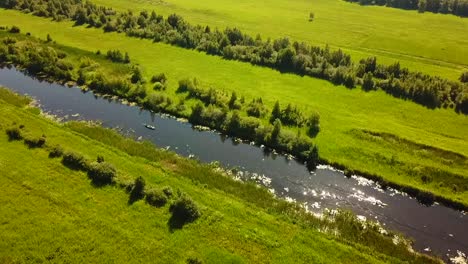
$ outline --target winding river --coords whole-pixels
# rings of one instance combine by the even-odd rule
[[[383,190],[373,182],[358,176],[346,178],[342,172],[326,166],[321,166],[311,174],[303,164],[282,155],[271,153],[260,147],[249,143],[244,143],[212,131],[201,131],[194,129],[191,125],[166,116],[152,113],[135,106],[125,105],[118,101],[95,96],[92,92],[83,93],[80,89],[42,82],[25,75],[16,69],[0,69],[0,84],[22,94],[28,94],[38,101],[42,110],[67,120],[100,120],[105,127],[118,128],[126,132],[130,131],[133,136],[149,140],[161,147],[167,148],[183,156],[195,157],[204,162],[218,161],[222,167],[236,167],[253,175],[261,183],[277,195],[303,203],[312,211],[320,211],[326,208],[345,208],[351,210],[361,217],[378,221],[385,227],[401,232],[415,239],[414,248],[422,252],[438,255],[447,261],[459,251],[468,252],[468,214],[436,204],[430,207],[419,204],[414,198],[391,189]],[[142,124],[150,124],[156,127],[155,131],[145,128]]]

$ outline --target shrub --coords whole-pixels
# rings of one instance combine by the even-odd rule
[[[160,82],[156,82],[153,88],[154,90],[158,91],[165,90],[166,88],[164,84]]]
[[[88,169],[88,165],[86,160],[81,154],[74,152],[68,152],[63,155],[62,162],[64,165],[72,169],[81,170],[86,170]]]
[[[171,187],[167,186],[165,187],[164,187],[162,191],[163,191],[165,195],[169,198],[173,196],[173,191]]]
[[[130,202],[134,202],[135,201],[143,198],[145,194],[144,191],[146,183],[145,182],[144,177],[143,179],[140,175],[135,181],[133,185],[133,187],[130,194]]]
[[[49,154],[49,158],[53,158],[60,157],[62,156],[64,151],[63,152],[63,148],[59,145],[54,146],[50,151]]]
[[[99,155],[97,157],[97,162],[100,163],[104,162],[105,160],[103,156]]]
[[[464,83],[468,83],[468,71],[464,71],[466,72],[463,72],[459,78],[460,82]]]
[[[164,192],[164,191],[153,189],[146,191],[146,202],[151,205],[154,206],[161,207],[165,205],[167,203],[168,199],[168,198]]]
[[[100,185],[104,185],[113,183],[117,173],[116,170],[113,165],[106,162],[100,162],[102,163],[94,162],[89,166],[88,176],[90,177],[94,184]]]
[[[201,264],[203,263],[202,260],[198,259],[200,258],[194,257],[189,257],[189,259],[188,257],[186,261],[187,263],[188,264]]]
[[[21,140],[23,137],[21,133],[21,130],[17,127],[11,127],[13,128],[9,128],[6,130],[6,134],[7,134],[10,141],[17,140]]]
[[[151,78],[151,82],[154,83],[158,82],[162,84],[164,84],[167,80],[167,78],[165,74],[164,73],[160,73],[160,74],[155,75]]]
[[[183,223],[195,221],[196,219],[200,217],[201,213],[198,207],[192,199],[184,194],[182,194],[175,202],[171,204],[170,208],[170,212],[172,213],[174,218]]]
[[[308,124],[308,132],[309,136],[314,137],[319,133],[320,129],[320,117],[318,113],[314,113],[309,117]]]
[[[10,28],[10,33],[20,33],[20,28],[16,26],[12,26],[11,30]]]
[[[41,135],[43,136],[37,138],[33,138],[29,137],[24,139],[25,144],[26,144],[31,148],[40,148],[44,146],[46,142],[46,138],[45,135]]]

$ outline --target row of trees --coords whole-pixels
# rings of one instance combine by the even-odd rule
[[[107,32],[115,31],[125,33],[129,36],[151,39],[190,49],[194,49],[225,58],[243,61],[301,75],[307,75],[328,80],[338,85],[344,85],[349,88],[353,88],[358,85],[362,85],[365,90],[383,89],[392,95],[411,100],[431,108],[436,107],[451,107],[464,113],[468,113],[466,109],[466,95],[468,91],[467,85],[456,81],[451,81],[437,77],[433,77],[417,72],[411,72],[397,63],[389,66],[378,64],[375,57],[357,63],[353,63],[350,56],[341,50],[332,50],[327,46],[323,48],[309,45],[303,42],[293,42],[286,38],[263,40],[260,35],[253,37],[243,33],[237,28],[227,28],[223,31],[209,27],[195,26],[188,23],[181,17],[175,14],[170,15],[166,19],[154,12],[143,11],[137,14],[131,11],[118,13],[108,8],[77,0],[67,0],[63,1],[55,0],[0,0],[0,6],[17,9],[43,16],[65,18],[73,20],[78,24],[88,24],[94,27],[101,27]],[[454,0],[459,5],[466,0]],[[398,1],[390,1],[396,6]],[[38,12],[44,9],[48,12]]]
[[[452,14],[463,17],[468,17],[468,0],[344,0],[350,2],[356,2],[362,5],[378,5],[404,9],[417,10],[420,12],[428,12],[448,14]]]
[[[32,42],[27,42],[20,45],[16,45],[16,40],[11,38],[4,38],[0,47],[0,63],[10,62],[16,65],[20,65],[29,73],[33,75],[43,74],[57,80],[71,80],[73,77],[73,72],[74,66],[71,62],[67,61],[65,53],[56,51],[55,49],[38,45]]]
[[[116,76],[104,74],[98,63],[87,57],[81,59],[78,65],[69,64],[64,75],[60,71],[63,64],[68,64],[65,60],[66,54],[42,41],[36,39],[17,41],[16,39],[7,37],[0,42],[0,64],[14,64],[36,76],[52,77],[52,79],[65,82],[76,80],[79,85],[87,86],[94,91],[104,94],[116,95],[137,103],[151,110],[168,112],[180,116],[187,116],[193,124],[200,124],[215,128],[228,134],[251,140],[296,155],[302,159],[306,159],[311,167],[315,166],[318,162],[318,151],[309,137],[283,130],[281,120],[292,120],[302,114],[298,109],[289,106],[282,110],[277,102],[278,118],[272,119],[270,124],[263,124],[260,118],[252,116],[248,117],[242,116],[239,110],[251,109],[255,105],[261,105],[261,111],[268,112],[261,99],[252,100],[252,104],[246,104],[244,98],[238,98],[234,92],[230,95],[214,89],[207,90],[200,88],[196,81],[190,80],[180,80],[179,92],[185,92],[189,98],[197,100],[199,104],[193,108],[191,114],[186,114],[184,101],[175,104],[169,96],[157,91],[148,91],[142,78],[139,68],[129,65],[127,74]],[[165,84],[167,80],[166,74],[160,73],[151,77],[151,82]],[[294,125],[291,121],[288,125]]]

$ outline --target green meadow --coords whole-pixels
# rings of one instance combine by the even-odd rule
[[[355,59],[377,56],[380,62],[389,64],[399,60],[403,66],[414,70],[455,79],[459,77],[462,70],[468,67],[468,20],[451,15],[427,13],[419,14],[415,9],[410,11],[376,6],[362,6],[340,0],[294,0],[290,1],[272,0],[267,1],[235,0],[210,0],[204,1],[168,0],[92,0],[92,2],[120,10],[133,10],[137,13],[143,9],[155,11],[166,16],[173,13],[181,15],[191,23],[211,26],[223,29],[227,27],[236,27],[253,36],[259,33],[264,39],[268,37],[277,38],[286,36],[293,40],[304,41],[317,45],[329,44],[332,48],[341,48],[352,55]],[[310,12],[313,12],[315,17],[313,22],[308,21]]]
[[[362,242],[363,235],[354,241],[347,240],[354,232],[357,223],[349,222],[332,232],[322,231],[289,216],[276,210],[274,204],[262,205],[260,201],[248,202],[255,195],[264,196],[266,200],[277,201],[264,190],[250,184],[243,184],[216,173],[209,173],[209,168],[193,161],[180,158],[171,153],[155,149],[151,146],[123,138],[115,132],[81,123],[59,124],[38,115],[37,109],[25,107],[29,101],[0,89],[0,179],[1,194],[0,263],[61,263],[65,262],[84,263],[185,263],[189,259],[212,263],[417,263],[439,262],[434,259],[408,252],[405,245],[394,246],[391,238],[382,239],[370,236],[372,240]],[[138,175],[145,179],[147,188],[162,188],[169,185],[176,193],[180,191],[191,196],[201,210],[201,218],[178,229],[171,228],[169,206],[153,207],[141,200],[130,203],[128,194],[120,185],[132,182]],[[64,150],[78,152],[91,161],[98,155],[104,157],[105,161],[115,165],[117,170],[117,184],[100,187],[94,186],[84,172],[68,168],[61,163],[59,158],[50,158],[48,148],[60,144]],[[31,148],[21,140],[9,140],[5,132],[8,127],[24,125],[21,134],[30,137],[45,135],[46,140],[45,147]],[[335,236],[336,231],[343,235]],[[151,159],[144,158],[147,153]]]
[[[320,156],[330,162],[338,163],[351,169],[381,176],[388,181],[421,189],[468,205],[468,158],[468,117],[454,113],[453,110],[439,109],[431,110],[411,102],[394,98],[381,91],[373,92],[365,92],[360,89],[349,90],[342,86],[335,86],[326,81],[289,74],[282,74],[277,71],[240,62],[224,60],[217,57],[160,43],[128,37],[122,34],[113,33],[105,34],[99,29],[73,26],[71,22],[57,22],[14,11],[0,10],[0,25],[9,25],[13,22],[25,32],[30,32],[35,36],[44,38],[49,33],[57,43],[91,52],[117,49],[129,52],[132,62],[140,64],[148,80],[153,74],[164,72],[168,77],[168,95],[176,97],[175,92],[179,79],[196,77],[204,86],[224,90],[228,92],[235,91],[241,96],[245,96],[247,102],[254,98],[261,97],[271,110],[276,99],[284,106],[289,103],[299,106],[305,113],[319,112],[321,119],[321,131],[315,141],[319,148]],[[430,175],[428,179],[423,179],[423,175]]]

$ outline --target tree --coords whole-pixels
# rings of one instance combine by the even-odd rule
[[[20,33],[20,28],[16,26],[12,26],[12,27],[9,32],[12,33]]]
[[[308,134],[312,137],[314,137],[319,133],[320,129],[320,117],[318,113],[314,113],[309,117],[308,124],[309,125]]]
[[[278,143],[279,136],[281,132],[281,126],[282,128],[281,121],[278,119],[276,119],[273,124],[273,130],[271,134],[271,142],[274,144]]]
[[[460,82],[464,83],[468,83],[468,71],[466,71],[462,73],[459,79],[460,81]]]
[[[309,22],[312,22],[314,20],[315,16],[313,12],[310,12],[309,17]]]
[[[130,58],[128,52],[126,52],[125,55],[123,62],[126,63],[130,63]]]
[[[280,108],[279,101],[276,101],[276,102],[272,111],[271,118],[270,117],[270,122],[273,123],[276,119],[280,119],[281,117],[281,110]]]
[[[143,198],[144,196],[144,191],[146,184],[145,180],[140,175],[135,181],[132,189],[130,195],[130,202],[134,202],[135,201]]]
[[[143,83],[143,77],[141,71],[139,67],[135,67],[133,71],[133,73],[131,78],[131,82],[135,84],[136,83],[140,82]]]
[[[318,164],[319,160],[319,158],[318,149],[316,145],[312,145],[308,153],[307,162],[307,167],[310,169],[315,169]]]
[[[418,12],[420,13],[424,13],[426,10],[427,5],[427,1],[425,0],[419,0],[418,5]]]
[[[47,34],[47,42],[51,42],[52,40],[51,36],[49,35],[51,34]]]
[[[230,109],[237,109],[236,104],[237,96],[235,92],[232,93],[232,94],[228,105]]]
[[[366,91],[369,91],[374,89],[374,87],[373,74],[369,72],[364,75],[363,80],[362,89]]]

